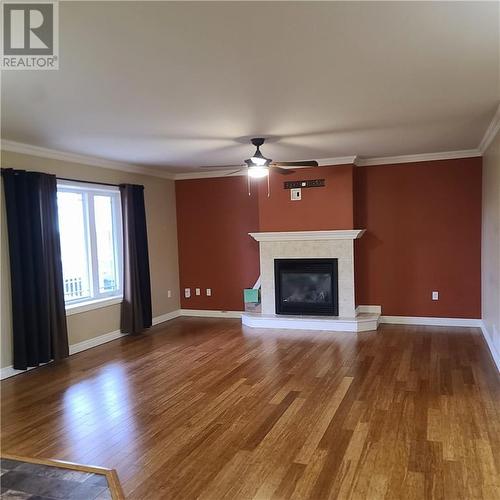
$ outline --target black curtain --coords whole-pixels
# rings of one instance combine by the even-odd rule
[[[147,233],[143,186],[126,184],[120,185],[123,225],[124,295],[121,310],[121,330],[124,333],[137,334],[152,326],[152,312],[149,263]]]
[[[63,358],[69,355],[63,284],[57,205],[57,185],[55,176],[41,173],[9,169],[2,169],[5,197],[9,244],[12,305],[14,369],[26,369],[49,361]]]

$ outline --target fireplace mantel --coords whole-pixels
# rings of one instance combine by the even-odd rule
[[[247,326],[262,328],[309,329],[313,330],[360,331],[373,330],[377,328],[378,314],[367,317],[357,317],[355,303],[354,256],[354,240],[364,235],[365,229],[346,230],[297,231],[285,232],[264,232],[248,233],[253,238],[259,242],[261,298],[261,313],[243,313],[242,322]],[[333,259],[337,260],[338,304],[338,316],[301,316],[276,313],[276,292],[275,263],[281,259]]]
[[[249,235],[257,241],[262,242],[292,241],[323,240],[353,240],[361,237],[365,231],[365,229],[356,229],[354,230],[332,230],[310,231],[273,232],[261,232],[249,233]]]

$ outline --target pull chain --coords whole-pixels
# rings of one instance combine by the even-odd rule
[[[250,176],[247,175],[247,179],[248,195],[251,196],[251,181]],[[270,195],[270,183],[269,174],[267,177],[267,196],[269,199]]]

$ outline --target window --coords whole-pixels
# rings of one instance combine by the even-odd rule
[[[64,181],[58,181],[58,206],[65,302],[67,307],[101,299],[122,297],[122,237],[120,193],[118,188],[98,185]]]

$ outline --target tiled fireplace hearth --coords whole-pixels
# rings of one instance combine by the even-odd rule
[[[333,230],[328,231],[266,232],[249,234],[258,241],[260,251],[261,313],[244,313],[242,317],[243,324],[254,327],[267,328],[283,328],[346,331],[363,331],[377,329],[378,314],[356,314],[354,287],[354,239],[361,237],[365,230]],[[277,314],[276,308],[275,271],[276,263],[283,259],[306,259],[310,261],[317,259],[335,260],[337,265],[338,289],[338,316],[324,316],[285,314]]]

